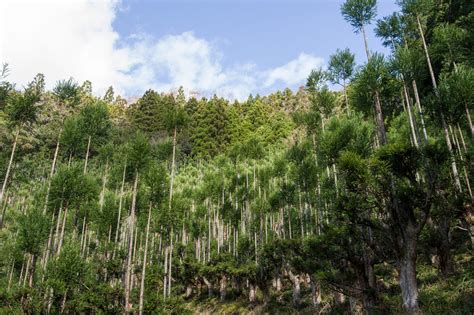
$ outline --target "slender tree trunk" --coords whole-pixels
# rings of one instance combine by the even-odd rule
[[[164,258],[164,268],[163,287],[163,299],[165,300],[167,296],[167,282],[168,264],[168,247],[165,247]]]
[[[47,190],[45,199],[45,203],[43,211],[43,215],[46,214],[48,204],[49,200],[49,195],[51,187],[51,180],[55,170],[57,158],[59,150],[60,138],[61,138],[62,130],[63,129],[60,129],[54,155],[50,173],[49,176]]]
[[[365,28],[363,25],[361,29],[362,31],[364,42],[365,50],[368,61],[369,60],[371,56],[370,51],[368,46],[368,42],[366,34]]]
[[[9,161],[3,184],[2,183],[2,188],[0,192],[0,206],[3,205],[3,197],[4,197],[8,182],[15,154],[19,135],[20,129],[20,127],[17,127],[17,128],[13,144],[12,150]],[[0,223],[0,229],[3,228],[3,216],[5,215],[2,215],[2,220]]]
[[[349,115],[350,113],[350,109],[349,102],[348,98],[347,91],[346,81],[344,79],[343,84],[343,89],[344,97],[346,105],[346,110]]]
[[[65,209],[63,213],[63,220],[61,228],[61,233],[60,235],[58,247],[57,254],[59,256],[61,251],[64,238],[64,235],[66,222],[68,211],[68,206],[65,206]]]
[[[91,136],[88,137],[88,142],[86,154],[85,158],[84,169],[84,174],[88,173],[87,172],[87,168],[88,164],[89,153],[91,141]]]
[[[139,309],[139,314],[142,315],[143,313],[143,308],[144,292],[145,286],[146,266],[147,262],[148,242],[150,225],[152,205],[150,203],[148,214],[147,227],[146,231],[145,246],[143,261],[142,272],[141,283],[140,288]]]
[[[115,243],[119,242],[118,241],[118,237],[120,230],[121,210],[122,212],[123,197],[125,181],[126,169],[126,164],[125,162],[124,168],[121,186],[120,192],[119,203],[118,215],[117,222],[115,238]]]
[[[428,140],[428,136],[425,124],[424,118],[424,114],[421,104],[418,91],[417,85],[415,80],[412,80],[412,85],[415,97],[416,104],[417,104],[420,117],[421,127],[422,125],[423,134],[425,142]]]
[[[172,274],[172,263],[173,245],[173,226],[171,227],[170,240],[170,249],[169,253],[168,272],[168,296],[172,295],[171,294],[171,290]]]
[[[378,132],[380,143],[381,145],[385,145],[387,143],[386,132],[383,113],[380,100],[380,96],[378,91],[375,91],[375,104],[376,120]]]
[[[403,83],[403,93],[406,101],[407,107],[407,111],[411,130],[414,144],[416,148],[419,148],[421,145],[420,137],[419,137],[417,125],[416,126],[416,121],[413,116],[411,103],[409,98],[408,93],[407,87],[405,83]]]
[[[451,165],[454,179],[455,183],[455,187],[460,193],[462,190],[461,185],[459,177],[459,174],[453,151],[453,149],[449,134],[449,131],[443,111],[441,109],[440,114],[443,131],[444,131],[448,149],[450,153],[451,157]],[[422,41],[423,47],[427,61],[430,75],[433,87],[436,95],[438,96],[438,91],[436,79],[432,66],[428,48],[424,35],[419,15],[416,15],[416,17],[418,28]]]
[[[138,172],[136,172],[135,177],[132,196],[132,201],[130,219],[130,233],[129,246],[127,260],[125,279],[125,313],[129,313],[131,308],[130,301],[131,279],[131,275],[132,259],[134,243],[134,234],[135,216],[136,198],[137,194],[138,176]]]
[[[171,209],[173,193],[174,180],[175,172],[175,168],[176,148],[176,143],[177,133],[177,129],[175,126],[173,134],[173,142],[172,161],[171,170],[170,183],[169,202],[169,209]]]

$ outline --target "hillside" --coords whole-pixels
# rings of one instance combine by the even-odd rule
[[[400,1],[400,12],[376,21],[375,0],[347,0],[341,7],[341,15],[361,36],[361,46],[366,41],[365,30],[373,21],[379,38],[392,52],[387,56],[367,50],[367,62],[357,66],[350,48],[336,50],[325,69],[313,69],[305,85],[296,91],[288,89],[263,96],[251,95],[245,100],[227,100],[218,96],[195,98],[182,87],[174,94],[149,90],[130,105],[110,87],[104,96],[93,95],[91,81],[60,80],[52,90],[45,90],[45,77],[40,73],[22,90],[9,81],[9,68],[5,63],[0,79],[0,221],[0,314],[336,314],[472,314],[474,310],[474,214],[473,210],[474,132],[471,112],[474,108],[473,4],[469,1]]]

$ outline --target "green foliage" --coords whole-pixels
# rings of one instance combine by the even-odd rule
[[[20,216],[19,221],[18,239],[17,240],[19,249],[26,252],[37,256],[41,254],[41,250],[44,243],[48,236],[50,225],[50,221],[48,217],[42,214],[42,210],[37,210],[37,208],[33,208],[25,214]]]
[[[330,80],[334,83],[342,84],[341,83],[342,80],[344,85],[353,75],[355,66],[355,55],[351,53],[349,49],[347,48],[343,50],[337,50],[336,53],[330,56],[328,68]]]
[[[70,78],[67,80],[61,80],[57,82],[53,90],[53,95],[57,98],[60,103],[67,104],[73,107],[77,105],[80,101],[80,88],[77,82]]]
[[[57,210],[61,207],[65,208],[68,207],[78,208],[81,204],[93,201],[97,199],[98,191],[98,184],[92,175],[84,174],[82,165],[78,163],[74,163],[70,166],[64,165],[60,166],[57,172],[52,179],[49,202],[49,207],[54,210]]]
[[[371,22],[375,18],[376,12],[376,0],[346,0],[341,6],[341,12],[345,20],[350,23],[356,32],[360,32],[363,27]]]

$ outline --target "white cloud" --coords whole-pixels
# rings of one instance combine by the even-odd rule
[[[0,0],[0,12],[7,12],[0,20],[0,62],[9,62],[11,72],[9,80],[24,86],[37,73],[41,72],[45,74],[48,88],[52,88],[57,80],[73,77],[80,82],[90,80],[93,84],[95,93],[102,94],[108,86],[113,85],[116,90],[123,94],[130,96],[139,95],[150,87],[165,92],[183,85],[187,91],[197,91],[204,95],[217,94],[225,97],[243,99],[250,93],[264,92],[278,83],[290,86],[294,86],[303,82],[311,70],[323,64],[323,60],[308,54],[301,53],[298,58],[274,69],[260,70],[252,63],[224,66],[222,61],[223,57],[220,51],[213,43],[190,32],[155,39],[146,34],[137,35],[127,42],[122,41],[112,25],[120,0],[91,1],[93,0],[48,1]]]
[[[268,71],[266,76],[265,85],[267,87],[274,85],[276,82],[280,81],[287,85],[294,85],[299,83],[305,80],[312,69],[324,66],[324,59],[310,55],[305,53],[301,53],[298,58],[293,60],[282,66],[273,69]]]

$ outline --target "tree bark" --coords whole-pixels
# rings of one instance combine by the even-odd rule
[[[46,214],[49,199],[49,195],[51,187],[51,181],[52,177],[54,174],[59,148],[60,140],[62,132],[62,129],[60,129],[54,155],[50,173],[48,181],[48,185],[45,199],[45,203],[43,211],[43,215]]]
[[[130,304],[131,275],[132,257],[133,253],[134,237],[135,212],[137,191],[138,179],[138,172],[136,172],[135,177],[132,196],[132,201],[130,219],[130,234],[128,254],[127,261],[125,279],[125,311],[126,313],[130,312],[131,305]]]
[[[292,300],[293,306],[298,307],[300,303],[300,294],[301,290],[300,283],[301,283],[299,275],[294,275],[290,270],[288,273],[289,277],[293,284]]]
[[[399,282],[402,295],[403,307],[407,314],[422,314],[418,304],[418,292],[416,274],[416,260],[417,256],[416,249],[417,237],[410,227],[408,227],[404,237],[404,244],[402,250],[402,254],[399,260],[399,269],[400,275]]]
[[[169,209],[171,209],[173,193],[174,180],[175,172],[175,167],[176,147],[177,129],[175,126],[173,134],[173,142],[172,161],[171,170],[170,183],[169,202]]]
[[[220,284],[220,300],[223,301],[225,300],[227,293],[227,277],[228,276],[224,275],[221,277]]]
[[[139,309],[139,314],[142,315],[143,313],[143,308],[144,292],[145,286],[146,266],[147,262],[148,242],[150,225],[152,204],[150,204],[148,213],[148,217],[146,233],[145,244],[144,255],[143,259],[142,272],[141,283],[140,288]]]
[[[3,197],[4,197],[9,178],[13,161],[15,155],[20,129],[18,126],[15,136],[12,149],[7,169],[1,191],[0,192],[0,206],[3,205]],[[2,220],[0,223],[0,229],[3,228],[3,219],[4,213],[2,216]]]
[[[453,151],[453,149],[449,134],[449,131],[444,114],[442,110],[440,110],[440,117],[442,125],[443,131],[444,131],[448,149],[450,153],[451,161],[451,166],[455,183],[455,187],[460,193],[462,190],[461,185],[459,177],[459,174]],[[438,96],[437,84],[436,79],[432,65],[427,44],[424,35],[419,15],[417,13],[416,17],[418,28],[422,41],[423,47],[427,61],[431,80],[436,96]]]
[[[90,146],[91,142],[91,136],[88,137],[88,142],[86,154],[85,158],[84,169],[84,174],[88,173],[87,172],[87,168],[89,155]]]

